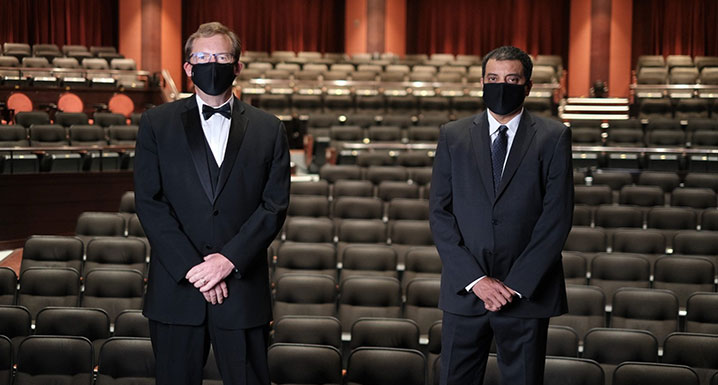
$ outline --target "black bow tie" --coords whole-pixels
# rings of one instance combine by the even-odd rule
[[[202,113],[204,120],[208,120],[213,114],[218,113],[228,119],[231,119],[231,111],[230,104],[226,103],[220,107],[214,108],[208,105],[204,104],[202,108]]]

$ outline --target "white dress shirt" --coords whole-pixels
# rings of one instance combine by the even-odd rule
[[[218,113],[213,114],[208,120],[204,119],[202,112],[203,105],[207,104],[196,94],[196,98],[199,109],[200,120],[202,124],[203,132],[218,166],[221,167],[224,157],[227,144],[231,124],[231,120],[226,118]],[[230,95],[230,98],[224,103],[216,107],[220,107],[228,103],[230,104],[230,111],[233,106],[234,97]]]
[[[508,137],[506,155],[502,169],[502,175],[506,165],[507,160],[508,160],[512,144],[514,139],[524,110],[522,108],[518,115],[513,118],[507,123],[502,125],[507,126],[507,135]],[[502,124],[497,121],[489,111],[487,111],[487,115],[489,124],[489,135],[492,143],[498,136],[499,128]],[[471,292],[474,285],[487,276],[482,276],[465,287],[466,291]],[[519,297],[522,296],[518,293]]]

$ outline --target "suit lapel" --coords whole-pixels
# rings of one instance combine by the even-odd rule
[[[498,191],[496,198],[497,200],[499,198],[512,178],[521,162],[522,159],[527,151],[536,131],[534,125],[533,119],[528,112],[524,109],[516,135],[514,138]]]
[[[487,111],[475,117],[474,124],[470,130],[472,145],[482,181],[487,194],[493,202],[494,199],[493,178],[492,172],[490,139],[488,132],[488,124]]]
[[[217,184],[216,193],[212,200],[213,202],[221,192],[228,179],[231,172],[243,140],[244,135],[247,127],[248,121],[244,114],[244,105],[236,98],[232,110],[232,117],[230,131],[224,157]]]
[[[204,133],[202,129],[198,108],[195,97],[191,97],[187,99],[187,109],[183,112],[181,117],[187,139],[190,149],[191,156],[202,187],[209,200],[213,201],[212,189],[211,184],[207,161]]]

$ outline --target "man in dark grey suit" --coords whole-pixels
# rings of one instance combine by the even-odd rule
[[[159,385],[200,385],[211,341],[224,384],[270,384],[266,353],[268,324],[271,319],[271,303],[266,249],[283,225],[288,204],[290,180],[289,155],[286,134],[282,123],[275,117],[242,102],[232,96],[232,82],[241,69],[239,59],[241,47],[236,35],[220,23],[208,23],[201,26],[186,42],[184,69],[194,82],[196,95],[146,111],[142,117],[136,146],[135,191],[137,212],[151,246],[151,257],[144,313],[150,320],[150,332],[156,360],[156,380]]]
[[[567,312],[567,306],[561,258],[561,251],[572,224],[573,192],[570,130],[558,122],[534,116],[523,108],[524,98],[530,93],[532,64],[528,55],[516,47],[496,48],[484,57],[482,85],[487,112],[446,124],[441,128],[431,182],[430,213],[431,228],[443,265],[439,306],[444,312],[443,320],[440,383],[445,384],[482,384],[492,337],[496,340],[499,366],[504,385],[542,384],[548,323],[549,317]]]

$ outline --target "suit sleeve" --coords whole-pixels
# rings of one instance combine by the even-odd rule
[[[571,133],[569,128],[564,128],[556,144],[549,164],[542,212],[535,226],[528,244],[521,255],[516,259],[504,282],[509,287],[520,293],[530,300],[544,277],[561,258],[561,252],[572,225],[573,205],[573,177],[572,170]]]
[[[266,257],[266,249],[280,230],[285,220],[289,201],[290,179],[289,148],[283,123],[279,122],[273,149],[273,155],[268,178],[263,188],[261,203],[243,225],[240,230],[222,249],[221,253],[231,261],[240,275],[247,270],[257,256]]]
[[[433,238],[442,260],[442,274],[448,276],[455,293],[466,294],[466,286],[478,278],[486,275],[465,245],[453,212],[452,173],[451,155],[448,146],[445,127],[442,127],[436,150],[431,182],[430,201],[430,224]]]
[[[178,220],[171,205],[164,195],[156,139],[149,113],[144,113],[141,118],[135,152],[134,179],[136,210],[144,230],[150,242],[153,250],[152,257],[158,259],[176,282],[180,282],[185,276],[188,270],[202,261],[201,255],[183,231],[182,226]]]

